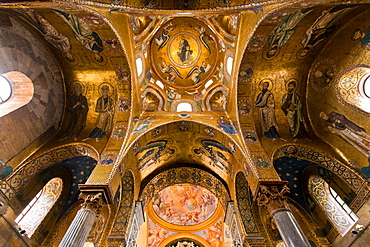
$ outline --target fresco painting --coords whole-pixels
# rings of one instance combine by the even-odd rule
[[[153,208],[156,214],[162,219],[170,223],[177,225],[196,225],[210,218],[216,210],[217,206],[218,200],[211,192],[204,188],[196,185],[186,184],[180,184],[168,187],[159,192],[153,199]]]
[[[149,231],[148,238],[148,243],[147,241],[148,247],[158,247],[161,243],[163,240],[176,233],[172,232],[171,232],[163,228],[156,224],[149,218],[148,221],[148,233]]]
[[[219,247],[224,246],[223,238],[222,236],[223,224],[222,219],[221,219],[216,222],[216,223],[212,225],[208,228],[200,232],[194,233],[197,235],[201,237],[205,240],[210,244],[210,247]]]

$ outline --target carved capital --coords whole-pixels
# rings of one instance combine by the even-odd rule
[[[285,194],[290,192],[290,190],[287,186],[287,182],[277,181],[278,182],[260,183],[259,187],[259,191],[257,195],[257,200],[258,206],[265,206],[270,214],[271,215],[273,216],[275,211],[283,209],[289,209],[288,205],[287,204]]]
[[[86,208],[91,210],[95,212],[97,217],[98,217],[104,204],[103,195],[102,193],[90,194],[82,194],[84,193],[80,194],[79,199],[81,203],[81,208]]]

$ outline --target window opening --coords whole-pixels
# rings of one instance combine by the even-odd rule
[[[309,188],[310,192],[316,203],[320,205],[321,209],[325,212],[329,219],[332,223],[338,230],[342,237],[351,229],[358,219],[358,218],[355,214],[336,192],[333,188],[320,177],[316,176],[311,176],[309,180]]]
[[[5,77],[0,75],[0,104],[8,100],[10,97],[12,93],[12,88],[10,83]]]
[[[46,216],[55,203],[59,197],[61,193],[62,189],[62,178],[53,178],[43,187],[31,201],[24,209],[20,215],[14,220],[18,225],[20,229],[25,230],[25,234],[30,238],[33,234],[42,221]]]

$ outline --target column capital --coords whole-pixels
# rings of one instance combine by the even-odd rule
[[[103,199],[103,195],[100,191],[99,193],[91,194],[86,194],[82,193],[79,195],[79,199],[81,204],[81,208],[85,208],[94,211],[97,217],[99,216],[101,210],[105,203]]]
[[[273,216],[276,211],[281,210],[289,210],[289,208],[286,201],[286,197],[285,194],[290,192],[290,190],[287,186],[287,181],[260,181],[256,200],[257,200],[258,207],[259,206],[265,206],[270,214],[271,215]]]

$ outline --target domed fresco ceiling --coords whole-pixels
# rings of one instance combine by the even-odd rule
[[[204,221],[210,218],[217,208],[218,199],[208,190],[200,186],[188,184],[180,184],[168,187],[159,192],[153,200],[153,208],[155,212],[159,217],[167,222],[177,225],[195,225]]]
[[[205,81],[214,71],[217,59],[217,42],[210,29],[204,23],[192,18],[177,18],[167,22],[159,29],[152,42],[152,60],[154,70],[163,81],[175,87],[193,87],[198,84]]]

